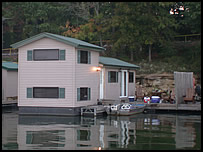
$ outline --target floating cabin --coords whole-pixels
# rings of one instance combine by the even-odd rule
[[[105,50],[105,48],[88,43],[77,39],[71,38],[49,33],[42,33],[29,38],[11,45],[14,48],[18,49],[18,105],[20,114],[68,115],[80,115],[80,111],[81,107],[97,104],[98,100],[110,99],[117,100],[121,97],[127,97],[130,95],[134,95],[135,91],[135,78],[137,66],[117,59],[104,57],[99,57],[99,53]]]
[[[2,61],[2,101],[4,101],[4,103],[8,103],[7,102],[9,98],[13,98],[17,99],[18,91],[18,64],[13,62],[8,62],[4,61],[3,63]]]

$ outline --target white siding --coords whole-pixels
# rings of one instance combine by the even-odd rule
[[[91,55],[91,64],[80,64],[76,63],[76,76],[75,81],[76,86],[75,90],[77,90],[77,88],[84,87],[92,88],[91,89],[91,100],[89,101],[77,101],[75,105],[76,106],[83,106],[92,104],[96,104],[97,103],[97,99],[99,99],[99,80],[100,72],[94,71],[94,67],[98,67],[99,65],[99,52],[93,52],[92,50]],[[77,56],[76,57],[77,59]]]
[[[120,100],[119,99],[119,98],[121,94],[121,73],[118,69],[108,68],[104,68],[104,73],[105,77],[104,82],[104,99]],[[119,72],[118,75],[118,83],[108,83],[108,71],[115,71]],[[128,96],[134,96],[135,94],[135,81],[136,71],[134,70],[129,70],[129,72],[134,72],[134,83],[128,83]]]
[[[134,79],[133,83],[129,83],[128,88],[128,95],[130,96],[134,96],[135,94],[135,87],[136,81],[135,76],[136,78],[136,71],[134,70],[129,70],[129,72],[134,72]]]
[[[121,90],[120,86],[121,88],[121,79],[120,81],[121,77],[120,74],[122,73],[120,72],[118,74],[118,82],[116,83],[108,83],[108,71],[118,71],[116,72],[120,71],[118,69],[113,69],[105,68],[105,74],[104,72],[105,77],[104,84],[104,99],[106,99],[119,100]]]
[[[7,71],[7,81],[5,82],[7,82],[6,86],[7,84],[7,89],[6,93],[7,91],[6,96],[9,97],[13,97],[17,96],[18,89],[17,91],[18,83],[18,72],[16,71]]]
[[[18,81],[18,72],[16,71],[10,71],[3,69],[2,70],[2,99],[5,100],[6,100],[7,97],[14,97],[18,95],[17,93]]]
[[[18,105],[21,106],[58,107],[78,107],[97,103],[97,99],[99,99],[99,73],[93,70],[94,67],[98,67],[99,59],[99,52],[91,51],[91,64],[77,64],[77,49],[73,47],[48,38],[44,38],[19,48],[19,100]],[[35,49],[66,49],[66,60],[62,61],[27,61],[27,50],[32,50]],[[65,88],[65,99],[48,99],[30,98],[26,98],[26,87],[56,87]],[[91,88],[91,101],[77,101],[77,88],[81,87],[86,87]]]
[[[19,48],[19,66],[18,64],[19,70],[19,99],[18,106],[30,106],[51,107],[72,107],[74,102],[74,87],[75,69],[75,48],[62,43],[48,38],[44,38]],[[35,49],[66,49],[66,60],[56,61],[27,61],[27,50],[32,50]],[[65,88],[65,99],[48,99],[26,98],[26,87],[58,87]]]

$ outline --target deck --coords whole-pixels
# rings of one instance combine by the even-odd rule
[[[193,111],[201,111],[201,105],[200,103],[192,104],[181,104],[175,105],[177,104],[162,103],[149,103],[151,104],[147,104],[146,109],[149,110],[173,110],[180,111],[178,110]]]
[[[100,115],[106,112],[106,110],[104,106],[102,105],[92,105],[90,106],[82,107],[81,110],[81,116],[88,115],[95,116]]]

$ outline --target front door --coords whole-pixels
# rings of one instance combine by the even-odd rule
[[[126,70],[121,70],[121,97],[127,97],[128,95],[128,71]]]

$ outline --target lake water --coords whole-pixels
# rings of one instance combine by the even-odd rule
[[[126,116],[119,117],[113,116],[108,116],[93,118],[95,117],[83,117],[79,116],[75,117],[55,116],[23,116],[18,114],[18,108],[2,108],[2,149],[5,150],[96,150],[100,149],[111,150],[166,150],[189,150],[187,149],[197,150],[201,150],[201,115],[173,114],[138,114],[130,117]]]

